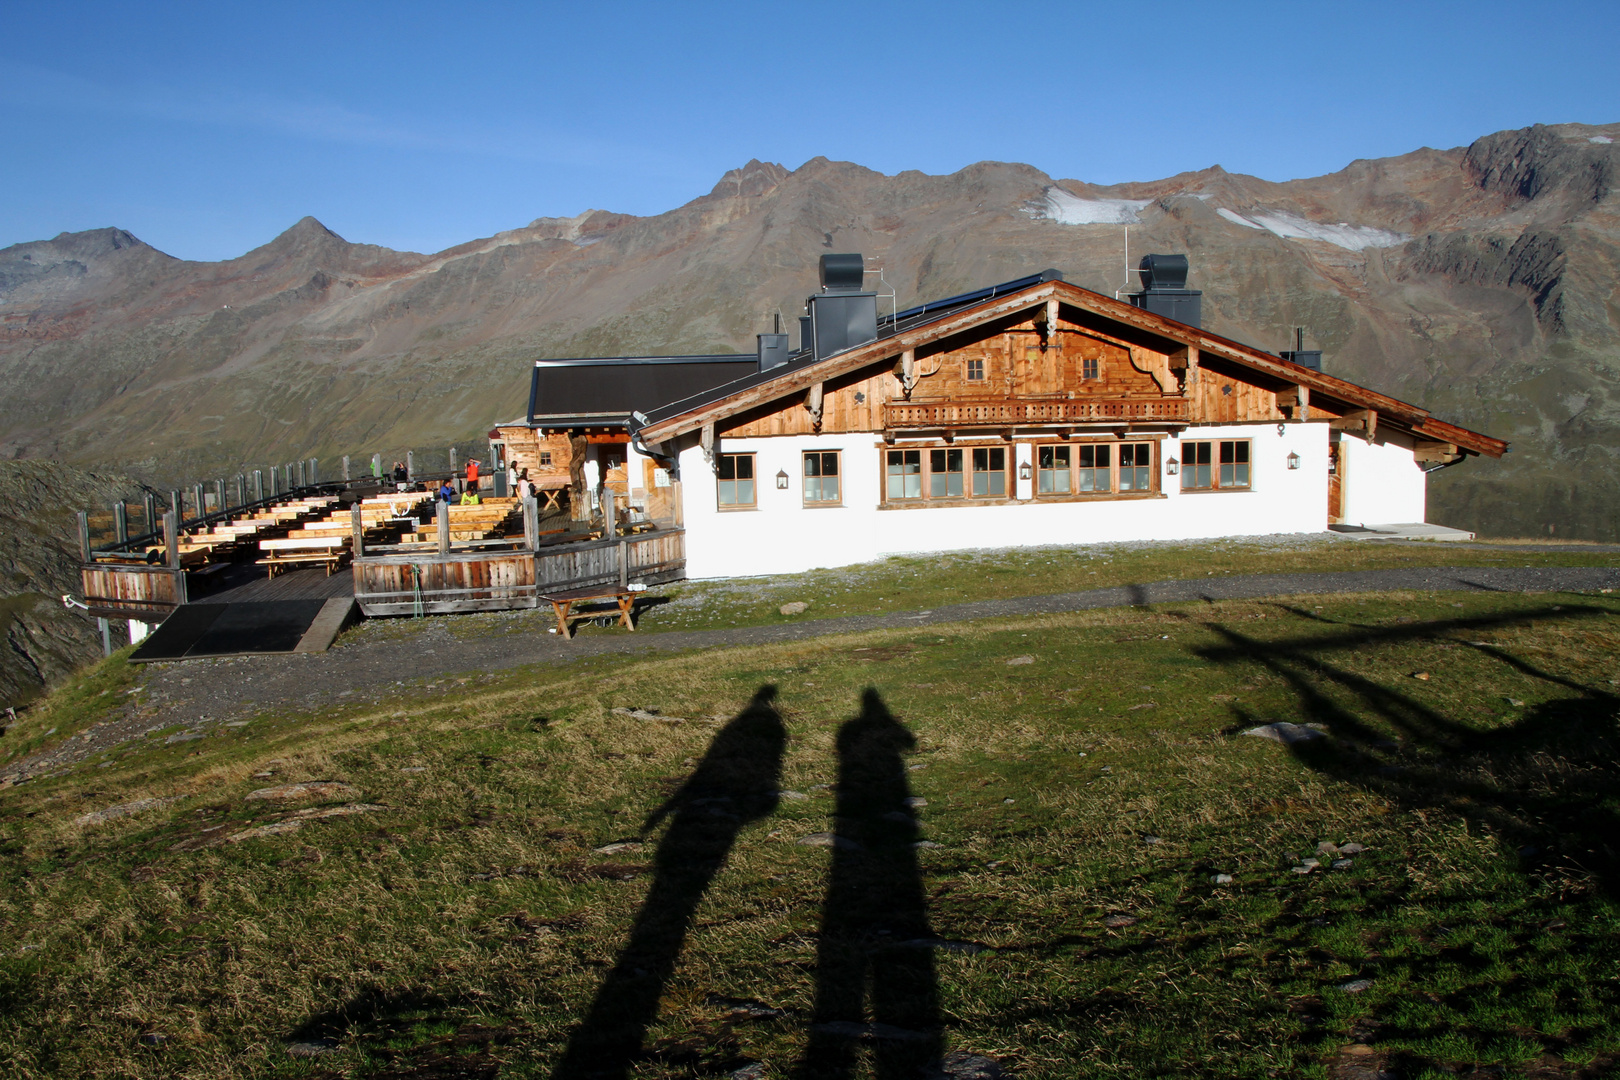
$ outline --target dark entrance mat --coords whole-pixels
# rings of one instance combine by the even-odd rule
[[[177,609],[130,657],[135,662],[248,654],[286,653],[294,650],[323,607],[325,600],[319,598],[276,601],[185,605]]]

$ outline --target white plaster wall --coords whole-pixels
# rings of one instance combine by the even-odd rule
[[[1414,460],[1412,440],[1402,435],[1379,436],[1370,444],[1355,434],[1345,433],[1341,436],[1340,453],[1345,465],[1343,519],[1346,524],[1357,525],[1418,523],[1426,521],[1426,481],[1424,466]]]
[[[1179,478],[1163,475],[1165,458],[1181,456],[1179,440],[1167,439],[1159,456],[1164,498],[929,508],[879,509],[882,449],[873,434],[723,439],[718,452],[756,454],[758,505],[756,510],[719,511],[714,473],[695,444],[680,453],[688,575],[695,578],[794,572],[859,563],[898,553],[1153,539],[1188,539],[1273,533],[1321,532],[1325,527],[1327,506],[1327,425],[1289,423],[1279,437],[1276,424],[1193,428],[1185,433],[1189,440],[1252,438],[1252,487],[1246,491],[1182,493]],[[811,450],[842,450],[843,505],[809,509],[802,505],[801,452]],[[1301,468],[1289,471],[1285,463],[1290,452],[1300,455]],[[778,470],[788,474],[787,490],[774,486]]]

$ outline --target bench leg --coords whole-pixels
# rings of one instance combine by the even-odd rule
[[[568,617],[573,601],[551,601],[558,621],[558,633],[565,639],[571,639],[572,635]]]
[[[633,595],[619,598],[618,603],[621,613],[621,624],[626,627],[629,631],[634,632],[635,628],[632,617],[634,601]]]

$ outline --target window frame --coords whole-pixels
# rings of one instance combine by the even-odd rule
[[[1122,500],[1164,496],[1159,468],[1161,439],[1137,437],[1120,439],[1080,439],[1031,443],[1031,460],[1034,467],[1032,479],[1032,501],[1041,502]],[[1042,450],[1069,447],[1069,489],[1065,491],[1041,491]],[[1148,487],[1121,489],[1121,476],[1125,447],[1147,446],[1147,466],[1131,465],[1130,469],[1147,469]],[[1094,463],[1100,452],[1106,452],[1107,466],[1083,465],[1088,450]],[[1081,486],[1081,472],[1090,470],[1093,474],[1093,487],[1088,491]],[[1105,470],[1108,488],[1096,488],[1096,474]]]
[[[1015,443],[989,443],[952,442],[932,442],[898,446],[881,443],[879,459],[880,479],[880,508],[905,508],[927,506],[957,506],[988,505],[1016,502],[1016,460]],[[917,454],[917,496],[890,496],[890,479],[904,478],[905,473],[890,475],[890,455]],[[960,477],[961,494],[931,494],[936,477]],[[975,455],[981,453],[988,462],[997,453],[1001,453],[1002,469],[974,469]],[[960,469],[936,472],[933,467],[935,454],[941,454],[948,464],[954,455],[959,455]],[[999,474],[1001,479],[1001,492],[974,493],[976,476],[985,476],[987,488],[995,487],[992,478]]]
[[[1234,439],[1213,439],[1181,440],[1180,447],[1181,492],[1188,494],[1197,494],[1213,492],[1245,492],[1254,490],[1254,467],[1253,438],[1246,437]],[[1222,483],[1222,467],[1230,464],[1234,471],[1241,467],[1246,470],[1245,482]],[[1198,484],[1188,482],[1197,479],[1201,468],[1207,470],[1208,483]],[[1222,461],[1227,446],[1232,447],[1232,462]],[[1195,449],[1189,454],[1189,448],[1204,447],[1205,451],[1201,452]]]
[[[964,382],[987,382],[988,380],[986,360],[982,357],[969,357],[964,360]]]
[[[757,454],[753,452],[719,453],[715,458],[716,498],[717,511],[724,512],[751,511],[758,508],[759,479],[757,473]],[[730,503],[722,502],[723,485],[727,483],[735,484],[739,482],[736,476],[735,462],[747,458],[749,475],[747,480],[751,487],[752,499],[747,503],[735,501]],[[722,462],[732,462],[733,477],[728,480],[722,477],[723,466]]]
[[[843,506],[843,489],[842,450],[802,450],[801,455],[801,505],[809,510]],[[834,471],[831,475],[836,483],[837,496],[830,499],[824,498],[810,499],[811,479],[817,480],[816,488],[821,491],[829,474],[820,471],[813,479],[808,472],[808,462],[813,457],[818,459],[817,469],[825,469],[825,458],[833,458]]]

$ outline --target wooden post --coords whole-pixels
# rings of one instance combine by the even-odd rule
[[[622,589],[626,587],[628,582],[628,540],[621,540],[618,545],[618,569],[619,587]]]
[[[299,459],[296,463],[296,469],[297,487],[302,488],[307,487],[307,481],[305,463],[304,459]]]
[[[616,505],[613,490],[605,484],[601,487],[603,503],[604,538],[611,539],[616,536],[617,523],[616,518]]]
[[[216,479],[216,502],[215,511],[223,516],[223,512],[228,504],[226,483],[223,477]]]
[[[526,547],[532,551],[537,551],[538,545],[538,502],[533,496],[524,496],[522,500],[522,512]]]
[[[361,504],[357,501],[351,508],[352,555],[356,560],[364,555],[364,524]]]
[[[104,657],[110,657],[112,650],[110,630],[110,622],[108,618],[104,617],[99,617],[97,621],[102,640],[104,653]]]
[[[129,539],[127,508],[121,495],[113,505],[114,515],[115,536],[117,541],[121,545],[126,544]]]
[[[173,513],[177,522],[183,519],[183,505],[181,492],[177,490],[171,490],[170,495],[171,512]]]
[[[309,478],[311,485],[319,485],[318,458],[313,457],[309,461]]]
[[[87,511],[80,511],[77,516],[79,545],[81,562],[89,563],[92,557],[91,553],[90,536]]]
[[[351,481],[350,458],[347,454],[342,457],[342,479],[346,484]]]
[[[194,498],[194,506],[193,521],[201,521],[206,515],[206,504],[204,483],[198,482],[193,485],[192,493]]]
[[[178,548],[179,524],[179,516],[177,512],[172,512],[164,516],[163,527],[166,552],[166,560],[169,567],[176,570],[180,569],[180,556]]]
[[[408,450],[406,459],[407,473],[407,482],[414,482],[415,478],[414,465],[414,456],[413,451]]]
[[[449,471],[454,478],[458,471],[458,456],[455,447],[451,446],[449,450],[448,458],[449,462]]]
[[[158,529],[156,507],[156,496],[149,491],[143,494],[143,531],[149,534],[156,533]]]
[[[450,535],[449,504],[441,501],[436,503],[438,552],[441,556],[449,554],[451,541]]]
[[[264,498],[263,474],[261,470],[255,469],[253,475],[254,502],[262,502]]]
[[[246,480],[244,474],[238,473],[236,476],[236,508],[239,509],[247,502],[246,493]]]
[[[374,453],[371,462],[371,467],[373,478],[378,480],[381,476],[381,457],[380,453]]]

